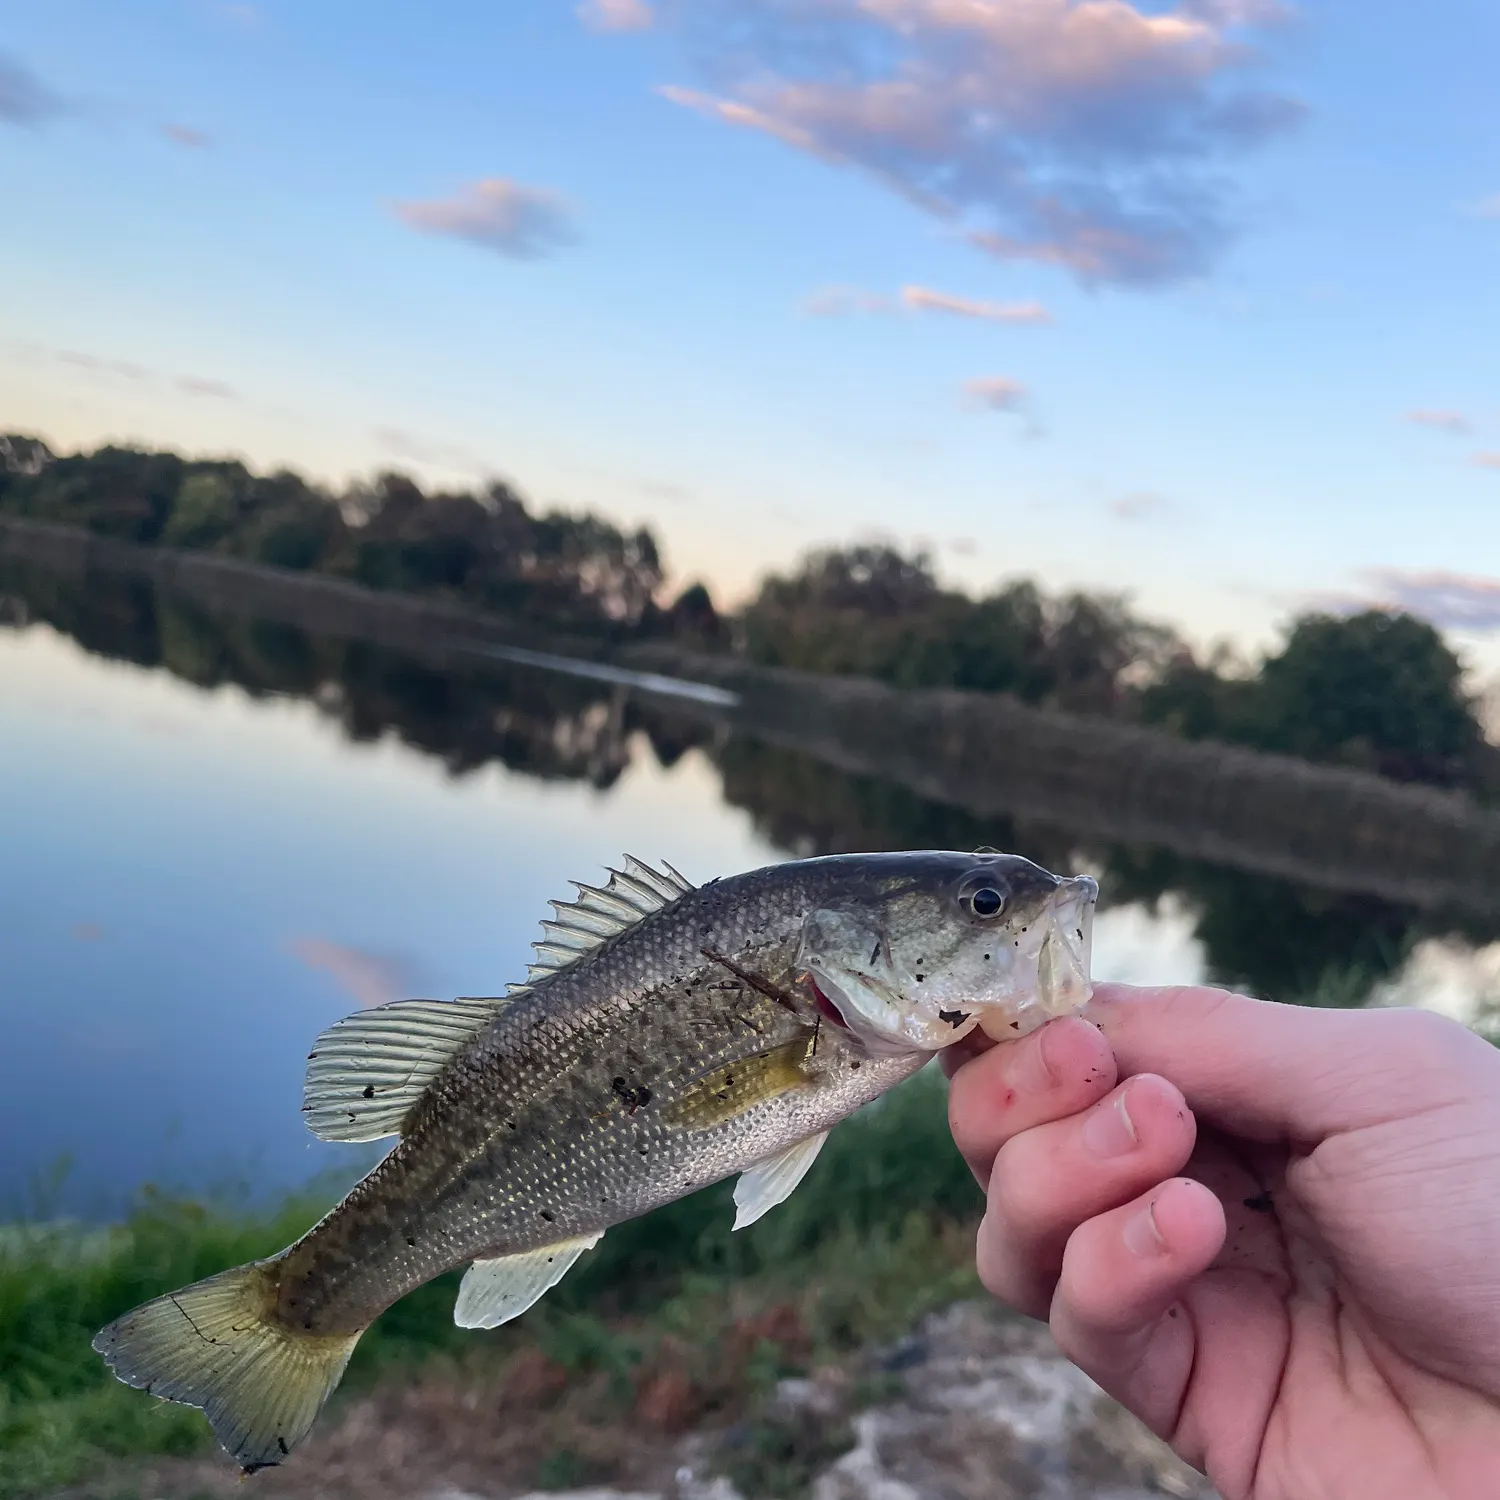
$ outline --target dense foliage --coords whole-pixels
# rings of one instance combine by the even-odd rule
[[[54,456],[39,440],[13,436],[0,439],[0,510],[35,519],[85,527],[99,535],[141,544],[200,549],[277,567],[316,572],[374,587],[455,601],[531,620],[552,629],[612,635],[679,634],[693,640],[714,638],[720,627],[705,589],[691,586],[674,606],[658,606],[664,573],[656,543],[648,529],[628,532],[592,514],[534,513],[508,485],[496,481],[480,492],[426,493],[408,477],[388,473],[336,496],[287,471],[257,477],[235,460],[185,460],[175,455],[110,446],[85,455]]]
[[[1009,692],[1032,704],[1140,721],[1192,738],[1210,738],[1413,781],[1486,793],[1498,787],[1494,757],[1463,684],[1463,666],[1437,629],[1410,615],[1374,610],[1341,617],[1312,613],[1293,620],[1282,647],[1251,670],[1221,653],[1203,661],[1167,627],[1138,618],[1122,598],[1076,593],[1049,599],[1030,581],[1012,582],[978,599],[939,584],[926,557],[866,545],[813,552],[792,572],[769,577],[737,620],[743,650],[755,660],[778,666],[871,676],[901,688],[938,687]]]
[[[233,460],[199,460],[117,447],[58,457],[36,438],[0,437],[0,511],[79,526],[125,541],[197,549],[500,612],[553,630],[629,638],[664,636],[694,648],[735,648],[756,662],[817,672],[869,675],[901,688],[941,687],[1013,694],[1030,704],[1141,721],[1193,738],[1210,738],[1485,795],[1500,791],[1500,772],[1463,685],[1462,665],[1436,629],[1409,615],[1374,610],[1345,617],[1311,613],[1293,621],[1283,645],[1252,670],[1220,655],[1203,661],[1169,628],[1140,618],[1121,597],[1080,592],[1048,597],[1031,581],[1011,581],[977,598],[939,583],[929,559],[877,544],[822,549],[768,578],[735,619],[723,620],[703,584],[692,584],[665,606],[660,601],[666,570],[650,531],[628,532],[592,514],[533,513],[511,487],[496,481],[480,492],[425,492],[409,477],[388,473],[336,496],[286,471],[258,477]]]

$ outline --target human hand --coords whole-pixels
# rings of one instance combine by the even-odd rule
[[[1500,1496],[1500,1052],[1455,1023],[1419,1011],[1308,1011],[1201,988],[1151,990],[1100,984],[1087,1015],[1055,1021],[1027,1038],[986,1049],[983,1036],[954,1050],[949,1116],[955,1140],[989,1195],[976,1251],[982,1281],[996,1297],[1049,1324],[1062,1351],[1211,1479],[1226,1500],[1407,1500]]]

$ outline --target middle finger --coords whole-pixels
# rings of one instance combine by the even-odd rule
[[[1081,1223],[1113,1209],[1181,1170],[1193,1152],[1197,1124],[1176,1086],[1155,1075],[1142,1074],[1129,1079],[1091,1109],[1070,1118],[1039,1126],[1009,1141],[998,1154],[989,1186],[987,1212],[979,1233],[978,1260],[982,1281],[995,1296],[1030,1315],[1045,1318],[1069,1236]]]

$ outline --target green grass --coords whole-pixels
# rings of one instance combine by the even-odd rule
[[[642,1370],[668,1359],[681,1365],[710,1406],[732,1399],[715,1385],[723,1333],[745,1310],[782,1300],[792,1307],[811,1357],[898,1333],[917,1315],[974,1289],[961,1244],[950,1227],[978,1216],[980,1195],[947,1135],[943,1080],[933,1067],[836,1130],[809,1179],[790,1200],[749,1230],[732,1236],[731,1184],[725,1183],[615,1229],[544,1302],[516,1324],[490,1336],[465,1332],[451,1322],[458,1272],[428,1283],[386,1313],[360,1342],[345,1383],[355,1393],[389,1373],[434,1361],[509,1357],[528,1344],[571,1372],[599,1376],[622,1392]],[[146,1194],[126,1223],[101,1232],[19,1225],[0,1233],[0,1498],[35,1496],[114,1468],[134,1456],[208,1452],[207,1425],[195,1410],[154,1401],[113,1381],[89,1343],[96,1329],[149,1297],[282,1248],[315,1221],[334,1196],[325,1187],[263,1214]],[[752,1341],[733,1371],[736,1392],[769,1386],[786,1363],[774,1340]]]

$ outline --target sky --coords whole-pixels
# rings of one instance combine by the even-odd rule
[[[729,603],[810,546],[876,536],[930,549],[944,577],[976,590],[1013,577],[1119,592],[1195,639],[1260,649],[1296,609],[1370,602],[1413,608],[1446,628],[1482,675],[1500,669],[1500,13],[1483,0],[1416,9],[1382,0],[1191,0],[1179,5],[1103,0],[443,0],[418,8],[271,0],[6,0],[0,37],[0,429],[38,434],[62,451],[121,440],[294,467],[332,484],[394,466],[448,487],[504,477],[535,505],[594,510],[656,530],[676,583],[702,576]]]

